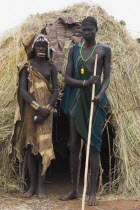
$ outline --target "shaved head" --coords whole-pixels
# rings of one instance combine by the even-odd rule
[[[97,21],[94,17],[90,16],[89,16],[82,21],[82,26],[85,25],[93,25],[97,28],[95,29],[98,30]]]

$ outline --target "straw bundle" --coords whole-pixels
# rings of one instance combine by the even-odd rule
[[[16,81],[17,63],[20,67],[26,60],[26,56],[20,40],[24,38],[28,39],[33,34],[40,31],[47,23],[52,23],[55,19],[61,15],[72,15],[76,20],[81,20],[87,16],[93,16],[98,20],[99,30],[97,34],[97,41],[111,46],[112,50],[112,70],[110,87],[107,92],[109,98],[110,108],[110,112],[112,115],[112,123],[115,127],[116,135],[114,142],[114,151],[116,159],[117,159],[115,168],[117,175],[117,179],[112,180],[111,185],[111,189],[114,190],[117,183],[119,193],[127,195],[130,194],[140,195],[140,165],[139,167],[140,158],[140,93],[140,46],[136,41],[131,38],[123,26],[122,26],[112,17],[108,16],[102,8],[98,7],[94,7],[84,3],[67,8],[61,11],[52,12],[34,16],[27,19],[25,23],[16,28],[13,32],[9,32],[1,41],[0,59],[1,63],[0,80],[0,96],[1,100],[0,107],[1,112],[0,119],[0,141],[1,145],[0,152],[0,163],[1,167],[0,176],[0,190],[9,190],[14,189],[17,185],[16,176],[12,176],[14,168],[12,163],[9,165],[8,154],[8,149],[10,144],[10,140],[13,130],[13,123],[15,104]],[[66,60],[68,49],[71,44],[68,39],[65,49],[66,54],[64,64],[63,71],[65,71]],[[59,75],[61,86],[63,86],[63,77]]]

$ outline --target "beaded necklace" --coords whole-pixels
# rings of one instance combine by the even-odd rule
[[[91,53],[88,58],[85,59],[84,57],[83,59],[82,50],[85,43],[83,43],[80,49],[80,55],[83,61],[87,62],[92,56],[94,52],[97,45],[98,44],[95,45]]]
[[[96,44],[91,45],[89,46],[85,44],[84,45],[84,46],[90,48],[95,46]]]
[[[85,59],[84,57],[83,59],[82,50],[85,43],[83,43],[80,49],[80,55],[83,61],[86,62],[91,58],[95,50],[98,43],[95,45],[94,46],[94,47],[91,53],[88,58]],[[84,74],[85,71],[83,67],[81,70],[81,74]]]

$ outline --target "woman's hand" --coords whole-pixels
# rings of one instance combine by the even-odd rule
[[[34,117],[34,122],[40,124],[42,124],[46,118],[50,115],[51,112],[46,108],[39,107],[38,110],[39,115]]]
[[[34,116],[34,123],[42,124],[44,121],[44,119],[40,116]]]
[[[39,115],[44,119],[45,119],[49,116],[51,112],[46,108],[39,107],[38,110]]]

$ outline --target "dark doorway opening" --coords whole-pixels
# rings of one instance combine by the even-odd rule
[[[56,159],[52,161],[52,162],[47,172],[47,174],[46,178],[49,179],[54,179],[65,182],[66,184],[70,184],[70,173],[69,160],[70,156],[69,141],[69,121],[65,114],[60,111],[61,110],[57,111],[58,112],[54,113],[53,128],[53,142]],[[104,130],[102,137],[101,159],[101,163],[103,171],[102,177],[103,183],[104,184],[109,183],[113,180],[115,176],[113,172],[115,163],[115,158],[113,152],[113,140],[115,137],[115,130],[111,123],[109,122],[108,122]],[[83,147],[82,154],[81,169],[80,178],[81,176],[80,182],[83,186],[83,182],[85,163],[85,158],[86,156],[85,151],[85,147]],[[109,113],[106,120],[111,117],[110,114]]]

